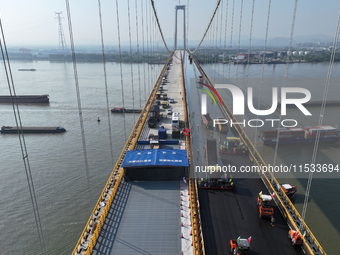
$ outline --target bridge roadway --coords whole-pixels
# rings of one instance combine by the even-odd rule
[[[301,248],[292,246],[287,236],[289,228],[286,222],[278,208],[274,205],[274,215],[275,219],[274,226],[271,226],[269,220],[259,218],[258,209],[256,203],[258,193],[262,190],[265,195],[266,189],[261,179],[258,178],[257,174],[252,174],[251,178],[243,179],[234,179],[235,191],[229,191],[199,189],[199,193],[202,224],[205,244],[206,254],[230,254],[230,250],[229,239],[235,239],[239,236],[246,238],[252,235],[251,246],[249,254],[258,254],[265,255],[276,254],[280,255],[295,254],[304,254]]]
[[[251,246],[249,254],[280,254],[284,255],[293,254],[304,254],[301,248],[297,248],[292,246],[288,238],[288,234],[289,228],[278,207],[274,206],[274,214],[275,220],[274,227],[270,225],[270,221],[260,218],[257,206],[257,197],[259,192],[263,190],[263,194],[269,194],[264,184],[257,173],[245,174],[247,175],[234,174],[235,191],[199,189],[200,210],[205,250],[206,254],[210,255],[221,254],[230,254],[230,250],[229,239],[235,239],[239,236],[246,238],[252,236]],[[206,129],[202,123],[198,107],[193,106],[200,106],[201,90],[191,81],[199,79],[194,75],[200,73],[198,70],[190,71],[197,67],[194,64],[190,65],[187,57],[183,58],[186,74],[186,86],[190,86],[190,121],[193,128],[192,135],[195,139],[192,145],[193,151],[194,161],[196,165],[200,165],[205,161],[202,147],[211,135],[218,140],[226,136],[238,136],[230,130],[226,135],[219,133],[217,129]],[[230,165],[235,166],[238,170],[242,166],[253,165],[247,156],[239,155],[220,155],[218,152],[218,164],[226,166]],[[211,107],[208,109],[213,119],[225,115],[221,110],[216,107]],[[206,177],[201,174],[196,177]],[[199,156],[195,152],[199,149]]]
[[[183,212],[182,204],[184,203],[185,198],[181,197],[181,185],[185,185],[180,181],[147,181],[127,182],[122,180],[118,188],[115,198],[112,203],[96,242],[92,254],[117,254],[121,255],[146,254],[180,254],[184,250],[192,254],[191,241],[188,233],[188,238],[182,240],[181,236],[186,234],[182,232],[181,221],[181,215]],[[184,121],[184,111],[181,61],[179,52],[175,52],[172,63],[167,72],[167,82],[162,81],[163,87],[163,92],[176,101],[170,105],[173,112],[179,112],[180,120]],[[155,128],[149,128],[146,120],[137,140],[146,141],[150,134],[157,135],[159,126],[164,126],[167,131],[168,138],[171,139],[171,115],[167,115],[166,109],[160,106],[162,118]],[[134,148],[139,150],[150,149],[150,145],[138,144]],[[175,145],[161,145],[161,148],[169,148],[179,149],[179,144]],[[191,229],[190,222],[187,225],[187,229]],[[185,212],[189,213],[188,205]],[[167,101],[160,100],[162,103]]]
[[[254,174],[245,178],[234,179],[235,191],[199,190],[199,210],[194,210],[199,214],[195,217],[191,215],[183,216],[192,221],[193,236],[197,241],[194,229],[198,218],[203,229],[204,247],[203,252],[189,247],[193,239],[188,235],[181,238],[183,231],[181,224],[183,212],[178,208],[182,208],[181,194],[179,181],[165,183],[161,182],[130,182],[120,181],[123,172],[119,171],[114,175],[98,201],[93,214],[90,218],[78,243],[73,254],[103,254],[180,254],[182,250],[186,254],[206,254],[210,255],[229,254],[229,239],[235,239],[239,236],[246,238],[252,235],[251,249],[249,254],[280,254],[284,255],[297,254],[303,254],[302,248],[293,247],[290,243],[287,236],[289,228],[279,209],[275,206],[275,222],[273,227],[268,221],[259,218],[256,202],[257,195],[262,190],[264,194],[268,194],[266,187],[260,178]],[[113,200],[105,216],[101,217],[98,224],[103,224],[101,228],[96,227],[98,212],[102,213],[100,209],[100,202],[109,192],[109,189],[114,183],[113,194]],[[177,91],[173,95],[170,90],[178,87],[180,72],[169,72],[168,94],[180,104],[183,94]],[[229,164],[238,166],[251,164],[248,157],[235,155],[220,158],[223,164]],[[201,128],[192,129],[192,137],[196,142],[192,145],[200,145],[209,135],[209,130]],[[199,123],[200,119],[199,114],[192,114],[194,110],[198,111],[199,101],[195,102],[201,94],[190,91],[191,117],[196,118],[194,123]],[[150,130],[144,124],[140,138],[145,139]],[[193,162],[201,162],[201,155],[194,155]],[[89,242],[88,233],[94,233]],[[164,125],[169,129],[169,125],[165,119]],[[185,227],[190,230],[190,220]],[[196,151],[197,147],[194,146],[192,150]],[[142,124],[146,118],[144,114]],[[190,207],[194,203],[191,199]],[[137,125],[139,120],[134,129],[139,129]],[[178,66],[178,58],[175,58]],[[87,248],[93,246],[93,250]],[[131,135],[129,139],[136,136]]]

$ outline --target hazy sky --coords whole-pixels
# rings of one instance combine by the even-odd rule
[[[58,32],[58,23],[55,17],[55,11],[63,11],[63,27],[67,43],[69,46],[69,34],[67,22],[66,4],[64,0],[1,0],[0,13],[8,47],[19,45],[53,45],[57,47],[59,43]],[[216,5],[217,0],[155,0],[155,5],[165,38],[172,42],[174,35],[175,5],[184,4],[188,6],[187,15],[189,19],[188,35],[190,40],[197,40],[201,38]],[[334,38],[340,7],[340,0],[299,0],[298,4],[294,36],[324,35]],[[71,15],[75,44],[101,44],[98,9],[98,0],[70,0]],[[269,37],[289,37],[291,29],[291,23],[295,0],[272,0],[269,33]],[[101,0],[103,23],[104,38],[106,45],[117,43],[117,31],[116,0]],[[150,1],[142,0],[130,0],[131,29],[132,41],[136,41],[136,14],[135,3],[137,3],[139,30],[139,39],[141,42],[142,34],[141,22],[143,17],[145,25],[147,21],[146,8],[150,18]],[[268,0],[255,0],[255,11],[253,31],[253,38],[263,38],[265,33],[268,5]],[[128,18],[127,6],[128,0],[118,0],[121,32],[121,40],[125,43],[129,41]],[[249,37],[252,0],[244,0],[243,5],[241,34],[245,37]],[[231,35],[232,12],[233,0],[223,0],[221,5],[223,11],[222,22],[218,22],[217,31],[224,31],[225,23],[226,3],[228,3],[227,36]],[[235,0],[233,27],[233,35],[236,39],[239,33],[240,7],[241,0]],[[182,38],[183,13],[179,11],[179,39]],[[143,1],[144,16],[141,11]],[[147,32],[145,27],[144,36],[146,37]],[[217,16],[221,19],[220,11]],[[149,33],[152,31],[149,24]]]

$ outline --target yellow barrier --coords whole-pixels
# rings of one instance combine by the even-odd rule
[[[72,254],[78,254],[79,248],[87,251],[83,254],[89,255],[92,251],[105,219],[121,180],[124,172],[120,167],[122,160],[125,156],[127,150],[129,150],[129,146],[131,146],[130,149],[133,149],[136,143],[146,119],[147,115],[155,96],[157,90],[164,74],[168,63],[172,57],[174,52],[172,52],[169,57],[149,97],[147,102],[144,107],[126,143],[108,180],[102,192],[100,197],[97,202],[87,223],[72,253]],[[99,203],[103,200],[104,195],[111,185],[112,182],[114,182],[114,187],[111,192],[110,197],[107,202],[99,219],[97,225],[95,225],[95,220],[93,220],[98,208],[101,208]],[[84,237],[89,235],[89,229],[93,229],[93,234],[87,247],[82,246],[82,239],[88,239]],[[114,181],[114,177],[119,173],[118,178]],[[137,133],[134,132],[138,129]],[[142,116],[144,118],[141,120]],[[93,224],[90,223],[93,222]]]
[[[299,228],[296,224],[290,213],[279,196],[276,190],[272,185],[271,180],[274,184],[279,185],[281,194],[284,198],[286,203],[288,203],[290,208],[294,213],[304,227],[304,229],[312,239],[312,244],[315,244],[319,252],[326,255],[325,251],[323,249],[298,212],[295,207],[285,193],[279,183],[271,172],[269,173],[270,177],[270,181],[267,176],[263,171],[261,167],[266,166],[266,164],[242,128],[237,124],[235,124],[235,129],[242,141],[247,147],[250,153],[252,158],[257,165],[261,171],[262,176],[264,177],[266,182],[269,186],[268,189],[270,188],[275,194],[276,201],[283,210],[283,214],[288,216],[289,221],[295,230],[297,230],[303,238],[303,243],[305,250],[307,249],[308,254],[314,254],[311,247],[307,243],[306,237],[302,234]],[[222,103],[221,107],[226,114],[229,119],[234,121],[234,123],[238,122],[222,99]],[[209,79],[195,58],[191,55],[196,65],[209,84],[212,85]],[[254,154],[256,154],[256,158]]]

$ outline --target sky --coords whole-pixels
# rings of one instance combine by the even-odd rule
[[[70,45],[66,6],[65,0],[1,0],[0,11],[1,19],[5,35],[7,46],[46,45],[58,47],[59,43],[58,23],[54,12],[63,12],[63,18],[62,23],[67,45]],[[196,43],[201,39],[216,6],[217,0],[155,0],[155,6],[164,36],[168,42],[173,43],[175,23],[175,6],[179,4],[187,6],[188,32],[188,40]],[[340,9],[340,0],[298,0],[294,32],[294,38],[317,35],[322,38],[334,38]],[[75,45],[101,45],[101,39],[98,6],[98,0],[70,0],[70,8],[73,34]],[[240,18],[241,0],[226,0],[222,0],[218,14],[218,21],[214,23],[217,35],[221,34],[221,40],[229,41],[231,35],[236,41],[241,30],[242,38],[250,40],[250,25],[252,5],[253,0],[243,0],[242,19]],[[138,22],[138,32],[140,45],[143,32],[145,37],[155,31],[155,26],[151,19],[151,8],[150,1],[144,0],[118,0],[120,33],[122,45],[129,43],[128,1],[130,5],[131,39],[136,45],[137,37],[136,22]],[[270,20],[268,34],[268,38],[282,37],[289,38],[291,32],[293,11],[295,0],[271,0]],[[117,45],[118,40],[116,6],[116,0],[101,0],[104,39],[105,45]],[[264,38],[266,33],[268,6],[269,0],[255,0],[252,38]],[[180,10],[178,18],[178,38],[183,39],[183,12]],[[232,19],[233,1],[235,2],[234,9],[234,18]],[[144,32],[140,25],[144,22]],[[135,6],[137,2],[137,16]],[[143,6],[144,13],[140,12]],[[228,12],[226,7],[228,2]]]

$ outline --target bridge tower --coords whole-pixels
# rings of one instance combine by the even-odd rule
[[[174,50],[178,49],[177,48],[177,24],[178,10],[183,10],[184,15],[183,18],[183,34],[184,46],[184,50],[186,50],[186,26],[185,24],[186,20],[185,5],[177,5],[175,8],[175,31],[174,46]]]

